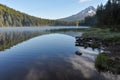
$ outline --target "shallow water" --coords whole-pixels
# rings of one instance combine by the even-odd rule
[[[76,41],[74,36],[79,34],[80,36],[81,34],[81,32],[69,31],[64,32],[60,31],[62,32],[49,33],[51,32],[46,33],[30,39],[28,40],[15,45],[12,47],[0,52],[0,80],[98,80],[99,76],[99,75],[95,68],[94,67],[94,60],[97,54],[97,51],[93,51],[89,48],[90,49],[85,49],[81,47],[76,47],[75,45],[75,41]],[[83,56],[76,55],[75,52],[78,51],[78,50],[85,54],[81,55]]]

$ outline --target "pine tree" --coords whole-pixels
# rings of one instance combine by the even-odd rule
[[[102,28],[110,28],[111,30],[118,31],[120,30],[120,21],[119,23],[120,19],[120,0],[107,0],[109,1],[105,4],[107,5],[102,6],[104,5],[98,6],[97,11],[97,15],[96,13],[97,19],[97,24],[98,26],[102,26]]]

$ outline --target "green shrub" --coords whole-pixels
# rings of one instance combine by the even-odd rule
[[[100,53],[101,54],[98,54],[95,61],[95,65],[96,69],[100,72],[103,72],[108,70],[108,66],[107,62],[108,64],[108,59],[104,54]]]

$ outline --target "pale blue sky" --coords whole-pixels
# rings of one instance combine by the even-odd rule
[[[96,8],[98,4],[102,4],[101,3],[105,4],[107,0],[0,0],[0,3],[8,6],[15,9],[28,14],[31,15],[43,18],[52,19],[54,19],[66,17],[77,13],[86,8],[90,6],[94,6]]]

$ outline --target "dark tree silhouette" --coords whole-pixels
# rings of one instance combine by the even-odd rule
[[[110,28],[112,30],[116,31],[120,31],[120,21],[119,23],[120,19],[120,0],[108,0],[108,3],[107,1],[106,5],[103,6],[102,3],[99,7],[98,5],[97,12],[96,16],[97,18],[97,26],[104,28]]]

